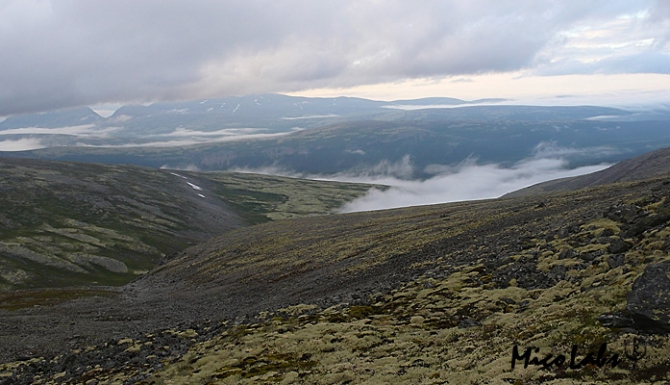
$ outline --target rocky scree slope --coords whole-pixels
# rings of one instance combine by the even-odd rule
[[[75,382],[166,384],[194,383],[303,383],[307,384],[364,383],[494,383],[498,384],[661,383],[669,379],[668,309],[664,300],[649,302],[650,295],[662,298],[667,288],[670,245],[670,178],[658,178],[540,196],[470,202],[274,222],[235,230],[188,249],[131,284],[113,298],[90,298],[41,309],[17,310],[3,316],[6,363],[0,366],[0,380],[9,383],[42,383]],[[547,369],[537,365],[510,367],[513,346],[538,348],[538,357],[568,355],[576,345],[580,359],[602,347],[606,342],[608,358],[617,353],[622,359],[617,367],[588,365],[573,370],[560,364]],[[646,355],[635,362],[624,354],[631,351],[631,340],[646,344]],[[59,347],[57,352],[44,354],[49,343]],[[36,325],[46,322],[59,324],[46,330]]]

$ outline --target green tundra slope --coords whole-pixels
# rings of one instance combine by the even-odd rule
[[[206,384],[628,384],[662,384],[670,380],[670,342],[666,333],[670,330],[670,240],[670,179],[662,177],[543,195],[275,221],[231,231],[179,253],[114,295],[83,299],[46,307],[0,311],[2,349],[1,382],[22,384],[71,383]]]
[[[239,227],[275,219],[329,213],[346,202],[364,194],[371,186],[301,180],[252,174],[214,173],[209,174],[152,169],[130,166],[116,166],[9,159],[0,159],[0,290],[89,285],[121,285],[150,270],[164,257],[188,246]]]

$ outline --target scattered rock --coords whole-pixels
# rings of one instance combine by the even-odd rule
[[[615,254],[623,253],[631,249],[632,245],[628,242],[627,242],[620,238],[615,238],[615,239],[611,241],[607,249],[608,253]]]
[[[561,265],[557,265],[553,267],[552,268],[549,273],[549,277],[558,281],[564,280],[565,278],[565,274],[567,273],[567,269],[566,266]]]
[[[634,322],[630,315],[625,314],[620,312],[616,312],[618,313],[605,314],[598,316],[597,319],[604,327],[617,328],[629,328],[633,326]]]
[[[530,302],[527,298],[519,303],[519,312],[523,312],[523,311],[527,310],[530,304]]]
[[[558,258],[560,260],[564,259],[568,259],[573,258],[578,255],[574,250],[570,249],[566,249],[559,253]]]
[[[609,237],[614,235],[614,231],[612,229],[608,228],[605,228],[600,234],[601,237]]]
[[[597,250],[589,252],[580,254],[579,253],[578,257],[583,260],[589,262],[591,262],[603,254],[602,250]]]
[[[537,263],[531,260],[519,260],[493,272],[493,281],[500,287],[508,287],[510,280],[515,279],[517,286],[530,290],[535,289],[552,287],[556,282],[556,280],[551,278],[547,273],[537,270]]]
[[[649,215],[649,213],[645,213],[634,220],[623,228],[625,238],[633,238],[638,237],[646,232],[646,231],[665,224],[670,220],[670,210],[663,208],[653,215]]]
[[[535,246],[535,242],[534,238],[529,236],[524,236],[526,237],[521,237],[518,242],[519,249],[521,250],[525,250],[533,248]]]
[[[480,322],[474,319],[470,318],[466,318],[462,320],[461,320],[458,325],[459,328],[469,328],[479,326],[482,324]]]
[[[607,260],[609,267],[613,269],[623,265],[625,261],[625,256],[622,254],[616,254],[618,255],[613,255],[608,257]]]
[[[579,233],[580,229],[581,228],[577,225],[575,224],[571,224],[561,229],[558,233],[558,238],[562,239],[567,237],[572,234],[576,234]]]
[[[645,269],[644,273],[634,281],[632,290],[628,295],[628,311],[630,312],[635,324],[635,328],[641,331],[659,334],[665,334],[670,333],[670,279],[667,277],[670,272],[670,260],[657,264],[648,265]]]
[[[603,214],[604,217],[620,223],[629,223],[633,221],[639,215],[641,208],[634,205],[621,204],[609,207]]]

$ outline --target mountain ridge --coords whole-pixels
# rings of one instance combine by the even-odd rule
[[[664,176],[670,174],[670,148],[664,148],[629,159],[624,160],[603,170],[590,174],[545,182],[506,194],[502,197],[512,197],[562,191],[572,191],[584,188],[608,184],[633,181]]]
[[[574,167],[605,162],[613,163],[670,143],[666,122],[653,122],[642,125],[635,123],[574,121],[562,123],[558,130],[556,122],[509,122],[443,121],[437,116],[434,120],[423,119],[417,122],[398,120],[370,120],[327,124],[320,127],[289,133],[251,137],[243,136],[238,139],[228,134],[235,141],[194,144],[188,140],[184,146],[163,147],[157,146],[123,147],[57,147],[21,152],[6,152],[1,154],[13,157],[124,164],[128,163],[158,168],[164,166],[175,168],[195,167],[204,171],[226,170],[233,168],[256,169],[275,167],[296,173],[314,174],[355,173],[361,169],[370,169],[383,162],[396,164],[409,154],[414,166],[414,178],[426,179],[433,176],[425,171],[429,165],[456,166],[465,159],[474,157],[483,163],[499,163],[507,167],[534,156],[543,156],[537,151],[549,144],[561,152],[553,157],[561,156]],[[142,139],[158,144],[178,140],[172,136],[153,136]],[[185,130],[180,135],[199,135]]]
[[[291,119],[301,119],[311,127],[336,118],[349,120],[387,115],[396,116],[388,107],[399,106],[424,107],[449,119],[490,120],[503,119],[522,120],[556,120],[581,119],[600,116],[630,116],[631,112],[611,107],[581,106],[567,107],[559,106],[493,105],[481,106],[477,104],[501,102],[505,99],[488,98],[469,101],[453,98],[440,97],[386,101],[349,97],[314,98],[272,94],[266,94],[171,102],[158,102],[150,104],[123,105],[107,118],[103,118],[88,107],[81,107],[50,111],[42,113],[10,116],[0,123],[0,130],[33,127],[55,128],[80,125],[85,123],[98,125],[103,128],[129,124],[134,119],[139,119],[136,125],[156,131],[158,123],[167,127],[204,128],[209,129],[216,121],[219,128],[234,127],[268,128],[275,132],[287,130]],[[462,107],[444,109],[434,108],[441,104]],[[216,117],[218,120],[201,120],[207,116]],[[490,118],[485,111],[494,111]],[[184,118],[192,115],[192,121]],[[282,127],[278,131],[273,126]],[[413,111],[404,111],[411,115]],[[308,123],[311,118],[315,123]]]

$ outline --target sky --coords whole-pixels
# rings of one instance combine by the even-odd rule
[[[613,104],[627,102],[670,101],[670,1],[662,0],[385,0],[227,0],[126,0],[104,1],[76,0],[0,0],[0,116],[77,106],[112,105],[268,93],[319,96],[349,95],[384,100],[439,96],[473,99],[493,97],[523,101],[544,100],[548,103],[581,101]]]

